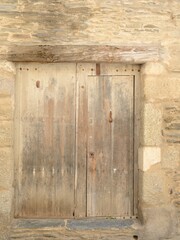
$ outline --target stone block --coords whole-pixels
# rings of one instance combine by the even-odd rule
[[[14,166],[13,157],[12,148],[0,148],[0,187],[8,189],[12,187],[13,175],[13,164]]]
[[[12,146],[13,141],[12,139],[13,135],[12,128],[12,122],[10,121],[3,121],[1,122],[0,123],[0,145],[1,147]]]
[[[145,172],[139,171],[139,194],[140,204],[147,207],[148,206],[159,206],[163,204],[169,204],[170,202],[170,197],[168,181],[167,177],[162,170],[158,169],[154,169]]]
[[[141,74],[144,75],[150,75],[154,76],[165,75],[167,73],[167,69],[166,69],[165,65],[159,62],[149,62],[145,64],[144,64],[141,69]]]
[[[140,140],[142,145],[156,146],[161,144],[162,140],[162,119],[161,104],[146,103],[144,106],[143,110],[141,115],[142,115],[141,133]]]
[[[4,189],[0,187],[0,239],[5,240],[10,239],[9,234],[10,236],[10,223],[12,216],[12,201],[13,191],[12,189],[8,190]]]
[[[179,99],[180,97],[180,88],[178,87],[179,83],[179,79],[178,76],[165,75],[159,76],[158,76],[147,75],[143,77],[144,93],[145,99],[149,100],[158,99]]]
[[[15,86],[14,81],[15,83],[14,78],[11,77],[10,79],[5,78],[7,77],[6,75],[4,79],[4,76],[3,78],[0,72],[0,95],[1,97],[5,97],[9,96],[7,97],[14,95],[14,84]]]
[[[11,215],[11,211],[12,201],[13,190],[12,189],[8,190],[5,189],[0,187],[0,219],[1,217],[1,216],[5,218],[7,217],[8,219]]]
[[[145,226],[144,232],[142,237],[144,237],[141,239],[150,240],[171,239],[176,233],[176,222],[177,220],[175,210],[173,207],[169,206],[162,206],[158,207],[148,208],[144,210]]]
[[[170,46],[168,46],[169,56],[170,56],[169,59],[168,63],[169,67],[170,70],[175,71],[179,71],[180,69],[180,63],[179,59],[180,53],[180,45],[179,41],[175,43]]]
[[[6,74],[11,73],[11,75],[15,75],[16,73],[16,68],[14,63],[7,61],[3,60],[1,61],[0,62],[0,72],[6,72],[8,73]]]
[[[0,120],[12,120],[13,116],[13,108],[12,99],[9,97],[0,97]]]
[[[176,170],[179,167],[180,163],[180,152],[179,147],[173,146],[171,146],[165,145],[162,150],[162,163],[161,163],[163,168],[167,168]]]
[[[180,73],[178,74],[169,74],[168,78],[167,79],[167,91],[168,89],[167,97],[171,99],[178,99],[179,101],[180,95]]]
[[[138,161],[139,169],[143,171],[147,171],[149,169],[155,164],[159,163],[161,160],[161,149],[158,147],[141,147],[143,148],[139,148],[138,155]]]
[[[179,144],[180,142],[180,104],[177,102],[170,102],[167,104],[163,107],[163,129],[162,133],[163,137],[163,141],[168,143],[171,144]]]

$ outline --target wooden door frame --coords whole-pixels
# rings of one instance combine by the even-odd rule
[[[19,62],[29,62],[50,63],[57,62],[55,63],[67,62],[98,63],[100,62],[126,64],[126,65],[133,64],[137,64],[141,65],[147,64],[150,62],[155,62],[162,61],[162,54],[161,49],[159,45],[149,45],[144,45],[139,46],[133,45],[129,46],[123,45],[119,46],[119,45],[114,46],[108,45],[82,45],[84,46],[76,45],[37,45],[21,46],[13,45],[9,46],[8,51],[0,54],[0,59],[6,60],[11,62],[15,64]],[[140,96],[142,90],[141,85],[141,74],[139,73],[134,75],[137,77],[136,92],[136,96],[135,127],[136,131],[134,136],[136,144],[136,151],[137,153],[139,145],[140,127],[140,122],[141,94]],[[141,216],[141,210],[138,205],[138,194],[139,190],[138,185],[138,177],[134,188],[135,194],[135,206],[137,206],[136,212]],[[135,171],[138,176],[138,158],[135,152],[135,163],[136,161]],[[12,204],[12,211],[14,207]]]

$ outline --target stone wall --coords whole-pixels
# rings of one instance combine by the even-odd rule
[[[180,137],[180,133],[179,129],[180,125],[180,114],[179,110],[180,102],[180,91],[178,73],[171,72],[167,70],[167,66],[159,63],[147,63],[142,68],[142,98],[141,127],[141,143],[142,147],[139,150],[139,188],[140,208],[142,209],[145,225],[145,231],[144,235],[152,236],[147,239],[163,239],[176,233],[179,223],[180,217],[179,213],[180,193],[180,171],[179,167],[180,161],[180,147],[179,143]]]
[[[82,45],[115,46],[126,48],[121,59],[121,53],[109,54],[105,61],[120,60],[127,63],[134,62],[137,55],[138,63],[142,63],[141,78],[141,103],[139,165],[139,211],[143,224],[139,232],[140,239],[152,240],[173,239],[179,239],[180,231],[180,60],[180,16],[179,12],[180,6],[180,0],[101,0],[60,0],[53,1],[43,0],[1,0],[0,5],[0,57],[1,61],[0,66],[0,233],[0,239],[9,239],[11,222],[13,218],[13,178],[14,168],[13,139],[15,128],[14,123],[15,67],[13,63],[5,61],[20,57],[21,62],[27,58],[25,52],[34,50],[34,54],[28,60],[35,61],[42,59],[43,51],[47,51],[42,60],[54,61],[53,57],[48,58],[50,46]],[[143,53],[140,58],[135,48],[143,47]],[[148,55],[148,49],[157,49],[156,55]],[[37,46],[47,46],[38,53]],[[105,48],[101,48],[103,60],[103,52]]]
[[[10,223],[12,219],[12,211],[13,189],[14,158],[13,153],[13,128],[14,100],[14,95],[15,73],[15,68],[13,64],[12,64],[5,61],[0,63],[0,230],[2,239],[7,239],[9,232]]]

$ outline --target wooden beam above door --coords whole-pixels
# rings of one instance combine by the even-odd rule
[[[133,63],[140,64],[151,61],[156,61],[160,60],[161,56],[160,46],[145,45],[143,46],[125,46],[93,45],[52,45],[54,46],[46,45],[24,46],[15,45],[10,47],[8,46],[0,55],[0,59],[16,62],[116,62]]]

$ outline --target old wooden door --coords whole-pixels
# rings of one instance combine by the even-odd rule
[[[76,64],[19,64],[17,67],[17,96],[18,108],[16,112],[17,123],[17,127],[16,131],[17,135],[16,139],[17,157],[17,169],[18,179],[16,189],[16,201],[15,216],[24,217],[61,217],[65,218],[73,217],[74,211],[74,171],[75,167],[74,163],[75,153],[75,97],[76,81],[75,76],[76,68]]]
[[[135,131],[134,123],[135,103],[135,74],[128,71],[126,66],[122,72],[122,65],[106,64],[72,64],[68,63],[54,64],[32,64],[17,64],[17,97],[18,107],[16,111],[16,198],[15,217],[26,217],[49,218],[53,217],[66,218],[73,218],[101,216],[116,216],[121,217],[134,215],[134,173],[135,165],[134,158],[136,151],[134,143]]]
[[[87,211],[87,216],[132,216],[134,213],[134,129],[134,98],[135,78],[133,74],[127,74],[124,70],[124,75],[120,75],[117,67],[113,65],[103,64],[99,66],[94,65],[83,64],[78,66],[79,98],[79,138],[78,160],[81,164],[86,155],[87,160],[86,165],[87,172],[83,180],[83,171],[81,168],[80,178],[81,182],[86,182],[86,192],[87,196],[86,203],[82,204]],[[78,202],[83,203],[82,195]],[[82,184],[79,184],[82,192]],[[100,69],[102,72],[100,75]],[[83,169],[85,164],[84,162]]]
[[[88,216],[127,216],[133,213],[132,197],[133,195],[133,134],[133,77],[125,76],[106,76],[102,77],[89,77],[88,82],[88,142],[87,183],[87,212]]]

